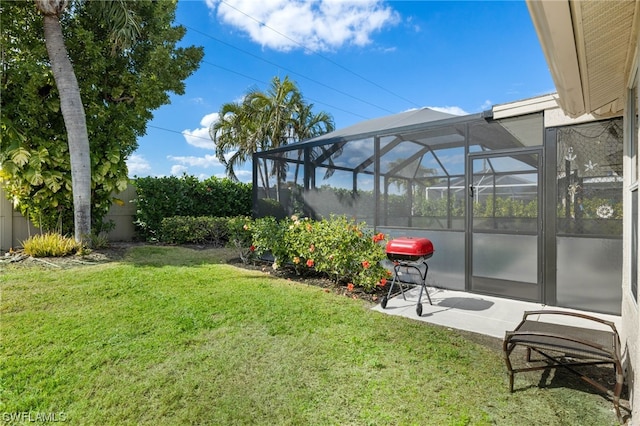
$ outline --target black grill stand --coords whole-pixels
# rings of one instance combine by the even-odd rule
[[[396,260],[394,263],[394,270],[393,279],[387,295],[382,298],[381,305],[382,309],[386,309],[387,303],[392,293],[394,286],[397,282],[404,300],[406,300],[403,285],[399,277],[399,272],[400,268],[415,269],[418,273],[418,275],[421,279],[419,296],[416,308],[416,312],[418,316],[422,316],[422,306],[421,299],[424,291],[427,295],[430,305],[433,305],[428,291],[426,287],[426,278],[428,270],[428,264],[424,259],[420,262],[416,261],[409,262]],[[424,265],[424,273],[422,275],[421,266]]]

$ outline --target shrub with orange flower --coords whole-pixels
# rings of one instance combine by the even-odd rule
[[[372,237],[373,242],[376,243],[381,241],[385,239],[385,235],[382,233],[378,233]]]

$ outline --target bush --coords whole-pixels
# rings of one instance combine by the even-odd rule
[[[22,241],[24,252],[29,255],[35,257],[60,257],[70,255],[82,250],[82,245],[72,238],[63,236],[57,233],[48,233],[29,237],[26,241]]]
[[[312,269],[330,276],[337,282],[359,285],[369,292],[379,285],[384,286],[389,273],[380,263],[386,256],[383,245],[386,237],[382,234],[374,234],[365,228],[363,224],[358,224],[342,216],[316,221],[306,218],[293,217],[278,221],[272,217],[256,219],[251,226],[255,251],[261,255],[270,251],[274,258],[274,269],[287,266],[293,267],[298,274],[302,274]]]
[[[184,216],[199,217],[203,216],[216,217],[247,216],[251,213],[252,188],[250,184],[240,183],[214,177],[201,181],[192,176],[183,175],[181,178],[175,176],[158,178],[154,177],[137,178],[134,182],[137,195],[135,201],[137,205],[136,215],[134,223],[139,237],[144,240],[149,241],[160,240],[161,236],[162,221],[166,218],[177,216]]]
[[[203,217],[177,216],[163,219],[159,236],[159,240],[166,243],[177,244],[207,244],[221,247],[225,245],[228,240],[227,222],[227,218]]]
[[[257,202],[257,212],[260,217],[273,217],[279,220],[285,219],[287,215],[283,206],[277,200],[260,198]]]
[[[273,257],[273,265],[274,269],[289,262],[292,258],[290,249],[286,247],[285,233],[287,228],[291,222],[290,219],[285,219],[279,222],[273,217],[263,217],[255,220],[250,228],[252,236],[253,245],[257,254],[261,256],[269,252]]]
[[[241,216],[237,217],[228,218],[226,223],[228,240],[227,245],[228,245],[236,249],[241,260],[245,264],[249,262],[253,256],[254,250],[255,248],[252,243],[251,226],[251,218],[247,216],[244,217]]]

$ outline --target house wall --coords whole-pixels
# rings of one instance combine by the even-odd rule
[[[0,253],[21,247],[21,242],[28,238],[30,235],[39,234],[40,230],[21,215],[20,212],[14,209],[11,201],[6,198],[4,188],[0,187]],[[115,223],[114,229],[108,233],[107,237],[109,241],[130,241],[134,238],[135,232],[133,221],[136,210],[136,206],[132,201],[136,196],[135,188],[131,185],[123,192],[118,194],[117,198],[122,200],[122,204],[114,203],[105,218],[105,222],[111,220]]]
[[[621,310],[622,318],[620,331],[625,360],[626,378],[630,396],[630,402],[632,409],[632,424],[639,424],[640,420],[640,378],[638,370],[640,370],[640,314],[638,294],[633,294],[631,283],[633,279],[632,275],[635,271],[636,284],[639,280],[637,267],[638,263],[637,251],[632,250],[632,235],[634,221],[637,229],[640,225],[640,215],[632,213],[632,196],[635,191],[636,197],[639,190],[639,145],[637,136],[640,132],[637,116],[640,103],[637,90],[640,86],[640,73],[638,67],[638,59],[640,55],[640,43],[636,43],[635,59],[629,73],[630,77],[628,82],[629,92],[625,112],[625,144],[624,219],[624,238],[623,258],[622,303]]]

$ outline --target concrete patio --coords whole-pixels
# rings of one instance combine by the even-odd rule
[[[372,309],[391,315],[402,316],[416,320],[490,336],[502,339],[506,330],[513,330],[521,320],[525,311],[540,310],[557,310],[579,312],[613,322],[619,331],[621,316],[611,315],[561,308],[534,303],[450,290],[428,287],[429,292],[433,305],[429,304],[428,298],[423,294],[422,299],[423,311],[421,316],[417,317],[416,308],[420,286],[405,289],[406,301],[400,293],[389,299],[385,310],[378,304]],[[593,326],[592,322],[587,323],[573,318],[566,319],[567,325],[584,326]]]

